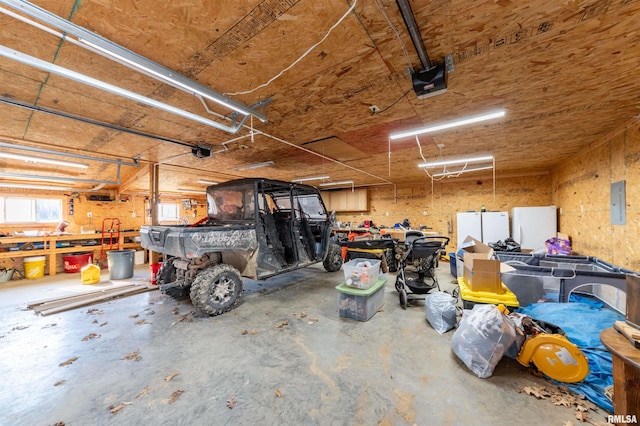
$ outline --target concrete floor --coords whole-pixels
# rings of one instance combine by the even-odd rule
[[[259,282],[247,281],[241,303],[233,311],[213,318],[195,315],[189,299],[179,301],[154,291],[43,317],[26,308],[27,302],[112,285],[105,270],[100,284],[82,287],[79,274],[67,274],[0,284],[0,379],[0,425],[52,425],[59,421],[69,425],[377,425],[562,425],[575,419],[574,410],[519,392],[526,386],[556,387],[550,382],[533,376],[512,359],[502,359],[491,378],[479,379],[460,362],[449,347],[453,331],[440,335],[426,323],[422,301],[402,311],[394,285],[394,274],[389,274],[384,293],[384,307],[368,321],[362,322],[339,317],[335,286],[343,281],[343,272],[326,273],[320,265]],[[448,264],[441,264],[439,272],[442,289],[454,288]],[[136,266],[133,280],[148,281],[148,265]],[[591,419],[605,421],[606,412],[590,412]],[[71,358],[78,358],[68,365],[60,365]],[[139,358],[125,359],[135,351]],[[83,340],[93,332],[97,338]],[[121,406],[114,414],[109,408]]]

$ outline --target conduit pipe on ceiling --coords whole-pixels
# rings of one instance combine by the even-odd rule
[[[242,120],[233,127],[224,125],[184,110],[155,100],[90,77],[45,61],[4,46],[0,46],[0,56],[53,73],[77,82],[94,87],[107,92],[147,105],[157,108],[188,119],[194,121],[231,133],[236,133],[242,126],[249,116],[244,116]]]
[[[88,49],[130,68],[192,95],[211,100],[232,110],[247,116],[252,115],[264,122],[266,121],[265,115],[254,110],[203,85],[185,77],[172,70],[150,60],[115,43],[33,4],[23,0],[0,0],[0,3],[10,7],[75,37]]]
[[[423,69],[428,70],[434,67],[433,66],[428,56],[428,54],[417,26],[413,12],[409,3],[407,0],[396,0],[402,15],[417,53],[420,59]]]
[[[103,184],[109,184],[120,185],[119,175],[117,181],[100,180],[88,179],[84,179],[67,177],[51,176],[46,176],[25,174],[13,173],[8,173],[0,172],[0,177],[4,178],[21,179],[28,180],[47,181],[70,182],[82,183]]]

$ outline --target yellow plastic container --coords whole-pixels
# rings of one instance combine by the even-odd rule
[[[470,306],[477,303],[484,304],[501,304],[505,305],[509,308],[514,309],[519,307],[519,303],[515,294],[509,290],[507,286],[502,282],[502,289],[501,293],[497,293],[484,291],[471,291],[463,277],[458,277],[460,296],[463,301],[463,305],[467,305]]]
[[[81,280],[82,284],[90,285],[100,282],[100,271],[101,273],[100,267],[94,264],[88,264],[81,268]]]
[[[36,256],[34,257],[26,257],[23,262],[24,268],[24,272],[25,278],[30,279],[35,279],[44,277],[45,270],[46,256]]]

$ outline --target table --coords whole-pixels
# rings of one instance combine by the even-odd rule
[[[612,353],[613,370],[614,392],[613,398],[614,415],[631,416],[635,415],[637,419],[640,419],[640,349],[636,349],[626,337],[612,327],[604,330],[600,333],[600,338],[605,347]]]

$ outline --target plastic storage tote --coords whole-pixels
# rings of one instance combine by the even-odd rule
[[[377,283],[381,264],[381,260],[357,258],[349,261],[343,265],[346,286],[361,289],[367,289]]]
[[[386,282],[386,278],[379,278],[375,284],[368,289],[362,290],[349,287],[344,283],[337,286],[338,295],[339,315],[342,317],[355,319],[361,321],[368,321],[382,306],[384,302],[384,289]]]

